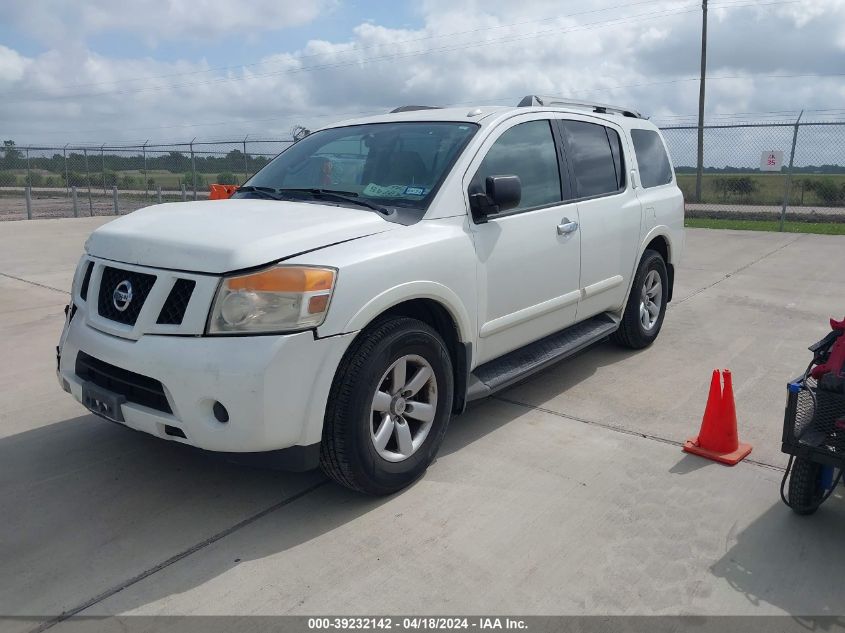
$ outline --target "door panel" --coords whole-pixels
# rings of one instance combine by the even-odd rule
[[[603,121],[568,116],[558,120],[578,201],[581,239],[581,263],[580,286],[582,294],[577,313],[579,321],[604,311],[617,311],[623,307],[639,247],[642,218],[641,204],[633,188],[627,180],[626,174],[633,163],[623,131]]]
[[[474,364],[481,364],[574,323],[579,298],[580,252],[577,203],[563,201],[569,198],[569,182],[561,182],[559,147],[550,121],[540,114],[521,116],[507,122],[488,139],[468,173],[467,194],[482,191],[486,177],[496,175],[518,175],[522,185],[522,200],[516,209],[482,224],[471,223],[478,261],[477,269],[479,293],[478,336]]]
[[[482,363],[574,323],[579,296],[580,238],[579,231],[559,236],[557,227],[565,218],[578,222],[577,204],[572,203],[504,217],[476,226],[476,249],[479,259],[479,321],[478,362]]]
[[[579,306],[577,318],[581,320],[602,312],[620,310],[624,305],[628,287],[633,273],[640,240],[641,204],[632,190],[617,195],[579,202],[579,213],[581,218],[582,244],[582,262],[581,285],[584,289],[584,296]]]

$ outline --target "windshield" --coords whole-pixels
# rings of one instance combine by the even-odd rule
[[[277,195],[284,195],[285,190],[313,191],[332,192],[356,198],[362,203],[370,202],[380,207],[389,206],[425,209],[451,166],[477,129],[477,125],[468,123],[430,122],[397,122],[359,125],[328,129],[309,135],[287,149],[251,178],[244,187],[263,188]],[[239,198],[254,195],[258,191],[243,191],[234,195]],[[342,196],[335,196],[330,201],[343,203]],[[324,194],[322,200],[330,199]]]

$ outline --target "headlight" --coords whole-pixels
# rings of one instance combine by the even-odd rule
[[[81,288],[82,281],[84,277],[88,265],[88,261],[86,255],[82,255],[79,260],[73,277],[71,291],[71,300],[75,299]]]
[[[256,273],[227,277],[223,279],[212,307],[208,329],[208,334],[254,332],[278,332],[304,329],[319,326],[325,319],[336,277],[336,269],[327,268],[278,265]]]

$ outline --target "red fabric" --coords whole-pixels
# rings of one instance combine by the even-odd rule
[[[835,331],[842,331],[843,333],[832,345],[828,359],[825,363],[818,365],[811,370],[811,376],[817,380],[826,374],[833,373],[838,376],[845,374],[845,319],[838,321],[830,319],[831,328]]]

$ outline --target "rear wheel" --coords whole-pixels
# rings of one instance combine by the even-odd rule
[[[453,396],[452,365],[447,347],[438,333],[426,324],[415,319],[401,317],[382,320],[361,333],[345,355],[338,369],[327,406],[321,448],[321,467],[335,481],[354,490],[376,495],[392,493],[408,485],[422,475],[435,457],[449,422]]]
[[[668,276],[665,262],[660,254],[653,250],[646,250],[638,267],[619,329],[610,337],[618,344],[634,349],[640,349],[648,346],[655,340],[662,326],[668,299]]]
[[[788,493],[788,498],[791,509],[799,515],[812,515],[818,508],[822,501],[825,492],[821,482],[822,468],[820,464],[799,457],[794,460],[791,470]]]

